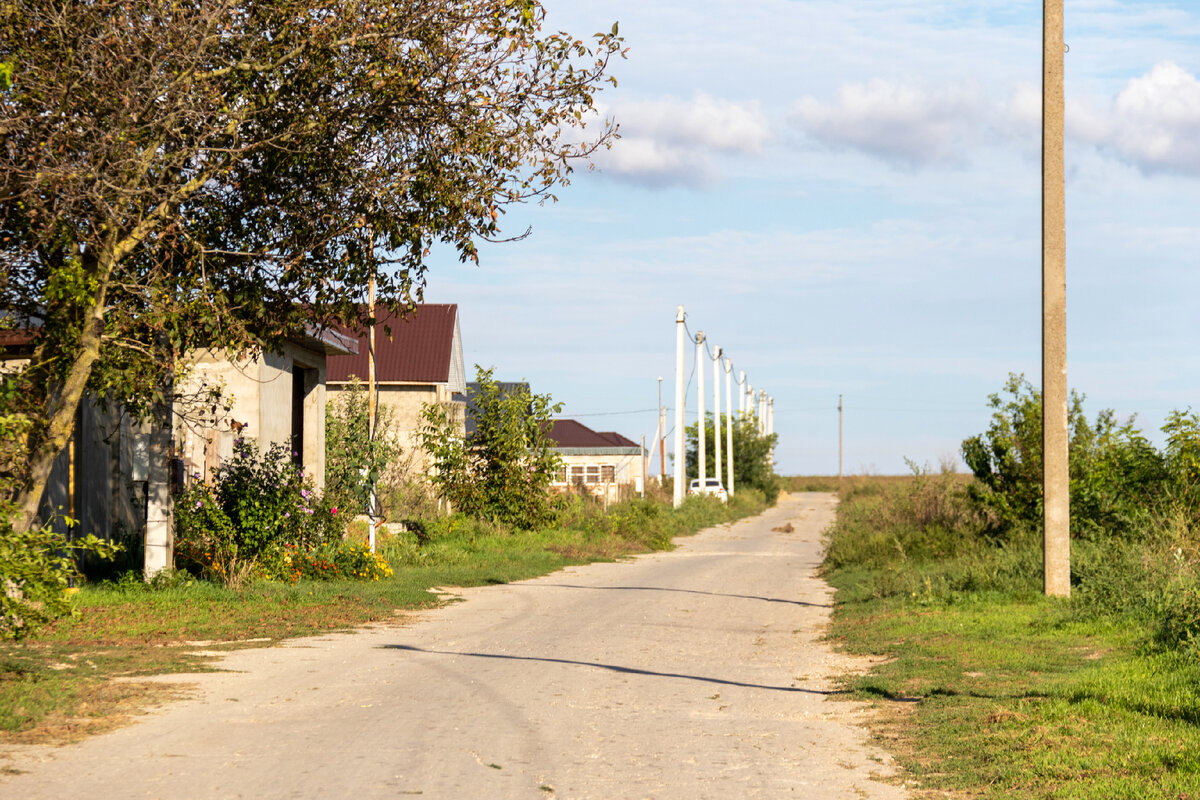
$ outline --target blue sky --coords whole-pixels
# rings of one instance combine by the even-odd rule
[[[582,35],[620,24],[630,58],[613,66],[620,85],[599,95],[601,104],[621,125],[622,139],[560,193],[560,203],[510,211],[508,231],[534,230],[523,242],[484,247],[479,268],[441,259],[431,265],[426,300],[459,303],[466,361],[495,367],[502,379],[524,379],[566,404],[564,415],[635,439],[654,436],[659,375],[667,405],[674,399],[674,308],[684,304],[691,330],[701,329],[775,399],[778,470],[785,474],[829,474],[837,469],[837,397],[845,395],[845,465],[848,472],[902,473],[905,458],[932,465],[957,457],[960,440],[987,427],[986,399],[1014,371],[1038,381],[1040,372],[1040,162],[1041,4],[1006,0],[756,0],[547,0],[548,25]],[[1200,269],[1200,8],[1188,2],[1067,1],[1066,8],[1068,223],[1068,375],[1071,386],[1087,394],[1089,413],[1110,407],[1155,433],[1169,409],[1200,405]],[[696,413],[694,381],[688,399],[689,419]]]

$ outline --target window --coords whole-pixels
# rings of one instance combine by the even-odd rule
[[[553,483],[562,484],[567,482],[568,474],[568,468],[565,466],[559,466],[556,471],[553,478]]]
[[[601,482],[610,483],[615,482],[615,466],[611,465],[602,465],[600,469],[601,471],[600,478]]]

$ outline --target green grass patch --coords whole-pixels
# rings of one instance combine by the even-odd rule
[[[988,539],[961,501],[955,482],[921,475],[907,482],[847,492],[831,534],[825,574],[838,591],[831,637],[849,652],[885,659],[867,674],[846,679],[848,690],[877,707],[876,732],[920,788],[917,796],[991,798],[1200,798],[1200,662],[1193,647],[1167,647],[1159,634],[1161,612],[1172,607],[1171,587],[1179,583],[1186,560],[1170,532],[1138,540],[1075,541],[1072,600],[1041,598],[1040,537],[1018,532],[1003,542]]]
[[[765,506],[760,494],[743,491],[726,506],[712,499],[692,498],[678,511],[662,503],[638,501],[615,505],[607,511],[583,499],[565,504],[557,527],[523,532],[459,517],[437,520],[423,531],[381,537],[377,545],[395,571],[390,578],[374,581],[302,581],[293,585],[259,581],[235,590],[182,575],[153,587],[131,580],[83,587],[73,599],[79,616],[54,622],[28,641],[0,644],[0,742],[65,742],[113,727],[151,704],[177,696],[181,689],[136,680],[151,675],[212,670],[211,651],[269,644],[283,639],[375,623],[398,623],[404,612],[438,604],[434,587],[463,587],[505,583],[540,576],[564,567],[671,547],[670,538],[761,512]]]

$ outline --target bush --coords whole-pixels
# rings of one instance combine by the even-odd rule
[[[1168,470],[1163,458],[1131,421],[1120,426],[1111,410],[1100,411],[1094,423],[1088,421],[1082,410],[1083,396],[1072,391],[1068,409],[1071,530],[1073,536],[1106,535],[1129,535],[1143,529],[1149,511],[1163,496],[1168,484]],[[992,420],[987,431],[964,440],[961,453],[978,482],[971,488],[971,497],[991,518],[991,530],[999,535],[1018,527],[1039,528],[1042,524],[1042,394],[1021,375],[1010,375],[1002,394],[991,395]]]
[[[0,639],[22,639],[52,619],[73,613],[67,590],[72,580],[79,575],[74,555],[91,553],[102,558],[112,558],[120,547],[90,535],[70,540],[47,525],[24,532],[16,531],[9,522],[7,510],[0,510]]]
[[[253,442],[237,439],[233,458],[214,473],[212,482],[197,482],[187,489],[176,501],[176,565],[199,573],[203,577],[235,586],[260,573],[259,564],[279,557],[286,544],[307,551],[341,539],[343,531],[337,507],[318,496],[285,447],[275,444],[262,454]]]
[[[552,519],[549,487],[560,458],[552,451],[548,431],[552,415],[562,408],[547,395],[535,395],[522,385],[506,391],[493,378],[493,371],[476,366],[478,389],[469,400],[476,428],[469,438],[465,434],[456,409],[444,404],[426,404],[422,411],[421,442],[434,464],[433,483],[457,512],[530,530]]]

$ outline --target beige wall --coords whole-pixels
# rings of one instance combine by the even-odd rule
[[[232,455],[234,439],[241,435],[255,440],[264,453],[273,443],[289,444],[293,434],[293,393],[297,367],[302,384],[302,449],[300,460],[306,474],[318,488],[323,488],[325,475],[325,355],[287,342],[278,351],[235,362],[223,351],[200,351],[192,357],[191,369],[182,395],[190,395],[205,386],[221,387],[223,400],[232,404],[229,411],[216,420],[203,418],[203,408],[177,418],[175,442],[190,474],[199,473],[207,477],[211,469]]]
[[[599,454],[577,455],[559,453],[561,460],[568,469],[568,482],[570,466],[614,466],[614,481],[610,484],[585,484],[585,488],[595,496],[602,497],[607,489],[609,502],[615,502],[623,497],[642,491],[644,479],[643,460],[639,454]],[[569,483],[564,484],[556,481],[553,486],[554,490],[563,491],[577,487]]]
[[[418,433],[421,426],[421,409],[426,403],[451,402],[451,392],[446,384],[390,383],[377,383],[380,415],[390,418],[390,432],[401,449],[401,462],[412,476],[427,474],[431,467],[429,459],[421,448]],[[338,382],[327,386],[331,402],[340,392],[349,391],[350,384]],[[465,419],[465,404],[456,403],[456,415],[460,423]]]

